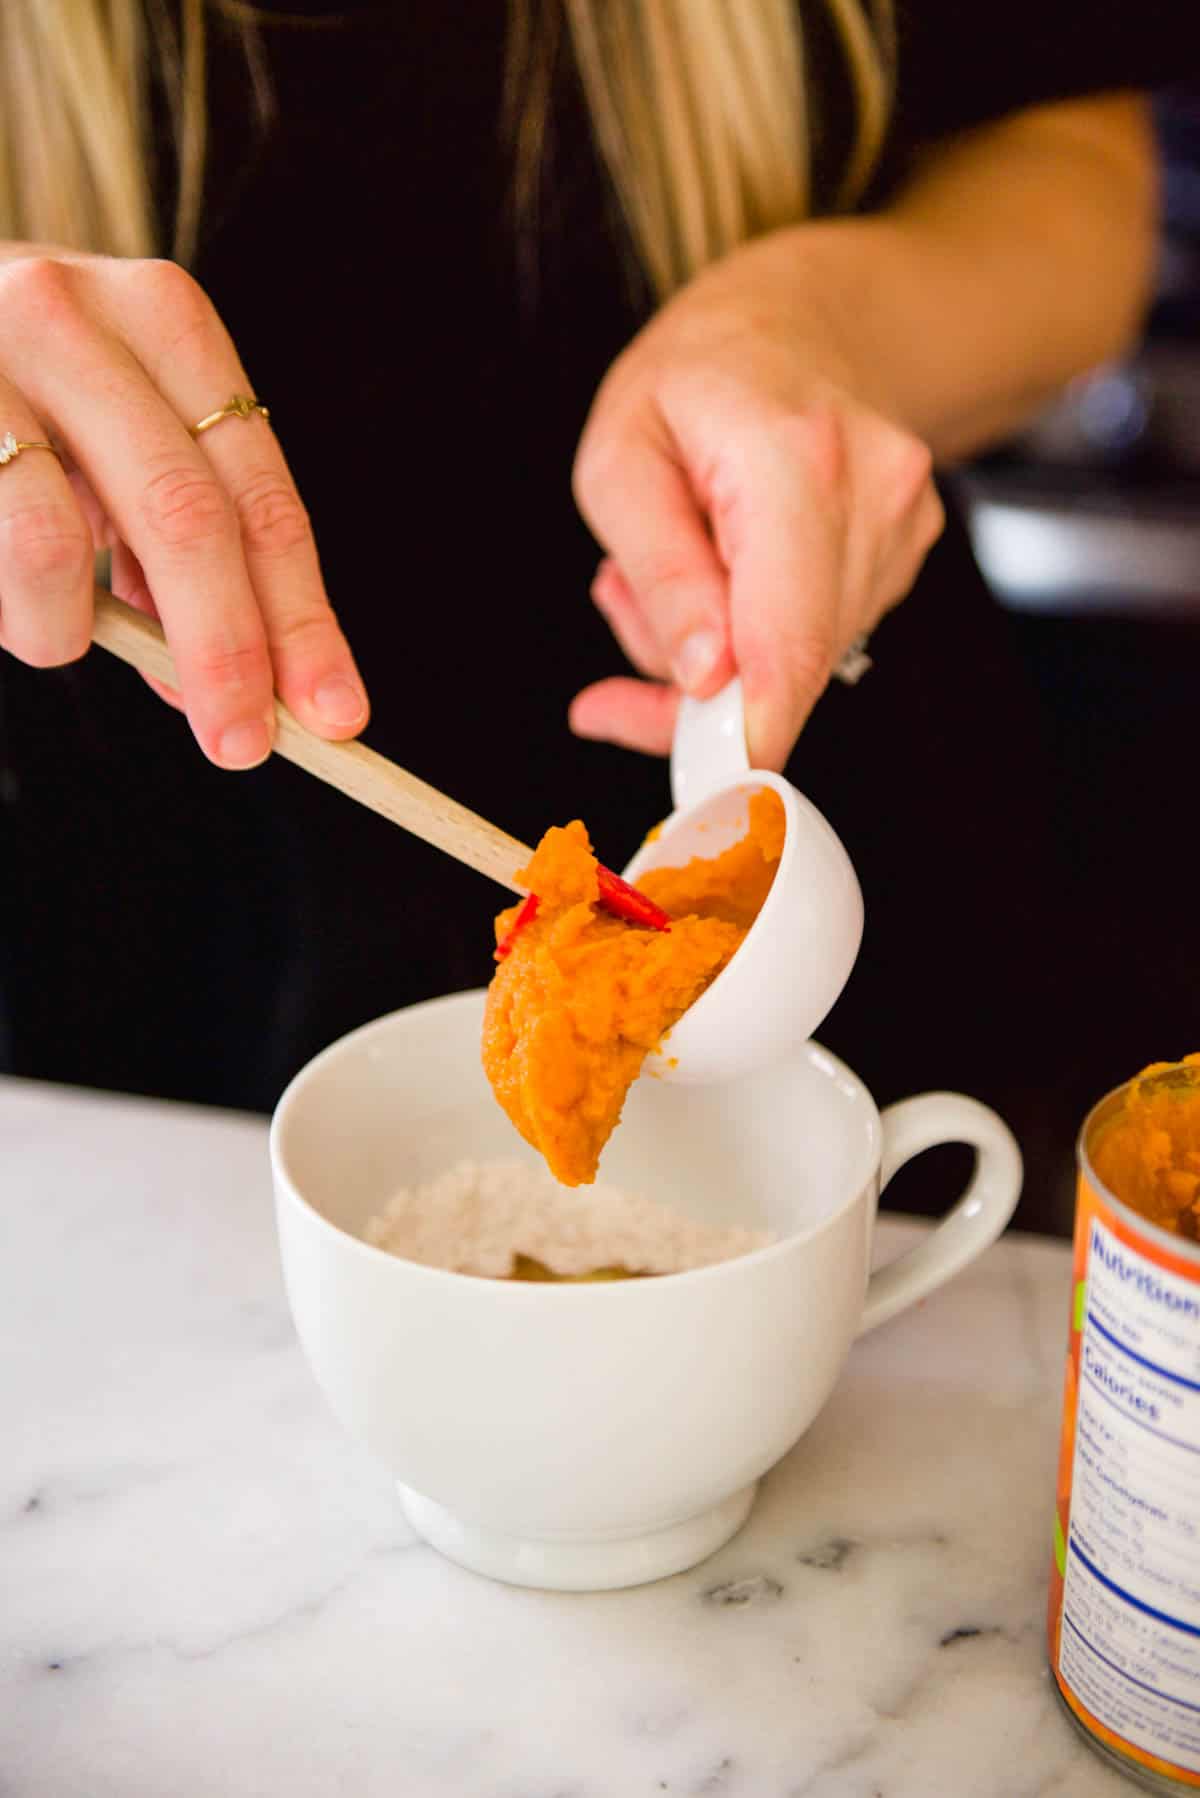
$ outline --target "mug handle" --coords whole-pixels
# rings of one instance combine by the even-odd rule
[[[734,677],[712,698],[702,701],[685,696],[680,699],[671,751],[670,772],[673,805],[678,812],[702,803],[712,792],[751,769],[745,741],[744,705],[740,677]]]
[[[964,1192],[927,1239],[870,1275],[858,1336],[887,1321],[952,1278],[999,1236],[1013,1213],[1022,1187],[1023,1163],[1015,1138],[998,1115],[982,1103],[958,1093],[927,1093],[895,1103],[882,1111],[881,1191],[901,1165],[924,1150],[943,1143],[962,1142],[976,1149],[976,1166]]]

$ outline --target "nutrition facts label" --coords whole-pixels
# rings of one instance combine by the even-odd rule
[[[1078,1409],[1060,1652],[1060,1672],[1092,1715],[1131,1744],[1189,1771],[1200,1771],[1200,1348],[1200,1288],[1139,1255],[1092,1218],[1079,1370]]]

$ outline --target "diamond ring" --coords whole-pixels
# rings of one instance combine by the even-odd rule
[[[12,431],[6,431],[0,439],[0,467],[12,461],[23,451],[30,449],[40,449],[47,450],[57,456],[58,452],[52,443],[42,440],[18,440]]]
[[[867,653],[868,635],[863,633],[855,637],[832,671],[833,677],[844,684],[854,685],[873,667],[873,658]]]

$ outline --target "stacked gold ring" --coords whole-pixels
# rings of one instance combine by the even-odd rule
[[[235,417],[246,420],[259,413],[264,420],[269,419],[269,409],[252,396],[234,393],[226,403],[200,420],[190,428],[190,433],[194,438],[226,418]]]

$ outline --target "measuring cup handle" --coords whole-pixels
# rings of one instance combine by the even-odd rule
[[[949,1280],[997,1238],[1011,1217],[1022,1187],[1022,1157],[1012,1133],[994,1111],[975,1100],[956,1093],[928,1093],[896,1103],[882,1111],[881,1189],[903,1163],[926,1149],[943,1143],[962,1142],[976,1149],[976,1165],[965,1191],[928,1238],[871,1275],[857,1335],[862,1335],[899,1313]]]
[[[710,699],[701,701],[684,696],[680,701],[671,752],[671,785],[675,810],[683,810],[699,804],[722,785],[749,771],[750,763],[746,748],[743,699],[741,681],[736,677]]]

